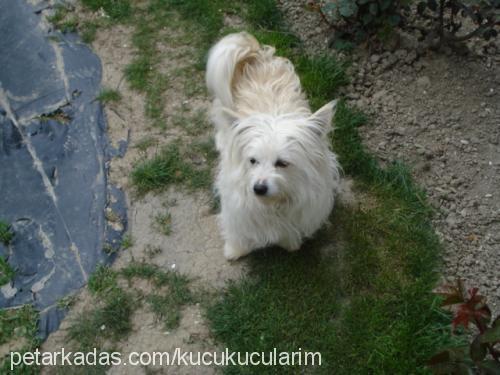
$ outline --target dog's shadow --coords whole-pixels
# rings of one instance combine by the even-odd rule
[[[263,278],[273,279],[277,277],[288,279],[292,282],[299,273],[301,278],[316,278],[325,272],[331,275],[333,272],[341,278],[341,270],[343,254],[343,244],[341,232],[341,228],[337,228],[334,224],[329,224],[318,231],[313,238],[306,240],[298,251],[294,252],[289,252],[278,246],[271,246],[253,252],[244,258],[248,265],[249,273],[262,279]],[[332,222],[335,223],[335,214],[332,214]]]

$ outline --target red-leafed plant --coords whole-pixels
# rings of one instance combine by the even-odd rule
[[[453,333],[461,326],[467,331],[471,324],[477,328],[474,332],[470,345],[447,349],[437,354],[429,360],[428,365],[434,374],[472,374],[476,373],[485,374],[500,374],[500,351],[498,347],[500,343],[500,316],[492,319],[491,312],[486,302],[486,298],[478,293],[478,288],[473,288],[466,290],[462,280],[458,280],[456,285],[445,285],[435,293],[443,297],[442,306],[450,307],[453,313],[452,328]]]

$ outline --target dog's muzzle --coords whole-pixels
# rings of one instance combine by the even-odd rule
[[[254,193],[259,196],[264,196],[266,195],[268,191],[268,187],[266,184],[262,183],[256,183],[253,187]]]

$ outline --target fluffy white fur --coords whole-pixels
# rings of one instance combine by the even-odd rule
[[[219,173],[216,182],[216,188],[221,200],[220,224],[225,241],[224,254],[227,259],[236,259],[256,249],[276,244],[290,251],[298,251],[304,238],[309,237],[325,223],[333,207],[335,193],[339,184],[339,167],[334,154],[330,151],[327,136],[337,101],[330,102],[312,114],[293,66],[289,60],[274,55],[274,48],[260,45],[256,39],[248,33],[243,32],[226,36],[211,48],[207,64],[206,81],[209,91],[213,95],[212,120],[216,128],[216,145],[220,155]]]

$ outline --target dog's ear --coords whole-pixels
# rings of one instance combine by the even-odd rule
[[[218,112],[218,115],[220,119],[225,126],[229,127],[236,123],[239,119],[239,118],[238,114],[230,109],[225,107],[221,107]]]
[[[335,113],[337,104],[337,100],[333,100],[322,107],[309,117],[309,121],[312,125],[310,127],[317,135],[323,137],[327,135],[332,129],[331,122],[332,122],[332,118]]]

